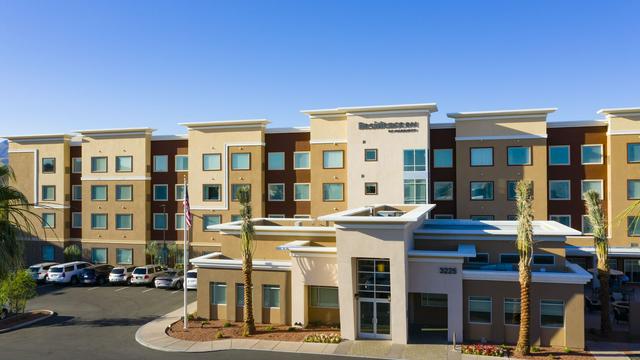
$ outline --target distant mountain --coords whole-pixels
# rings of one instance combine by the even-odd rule
[[[0,164],[4,165],[8,164],[8,140],[6,139],[0,139]]]

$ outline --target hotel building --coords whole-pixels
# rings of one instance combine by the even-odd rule
[[[254,301],[257,322],[294,324],[339,323],[344,338],[388,338],[397,343],[421,341],[434,335],[471,341],[516,342],[519,299],[516,265],[514,184],[521,179],[533,181],[536,241],[532,295],[533,343],[584,348],[584,286],[591,278],[585,269],[593,267],[594,248],[581,194],[591,188],[601,193],[607,218],[613,268],[623,271],[633,283],[640,283],[640,230],[631,217],[621,218],[623,211],[640,198],[640,108],[602,109],[598,120],[557,122],[546,119],[555,109],[450,113],[450,123],[429,123],[436,104],[354,107],[302,111],[309,116],[309,127],[270,129],[265,119],[184,123],[185,135],[156,136],[150,128],[117,129],[76,131],[74,136],[65,134],[10,136],[9,162],[16,174],[15,186],[24,192],[44,221],[40,230],[25,240],[28,262],[63,261],[63,247],[78,243],[87,261],[125,265],[146,264],[145,247],[153,241],[182,245],[184,181],[188,181],[194,223],[190,233],[191,263],[199,268],[198,315],[240,321],[242,303],[237,188],[250,187],[257,245],[254,261]],[[423,329],[447,329],[428,333]]]

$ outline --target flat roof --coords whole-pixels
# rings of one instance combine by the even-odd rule
[[[424,222],[423,226],[415,231],[416,234],[453,235],[496,235],[517,236],[518,221],[482,221],[459,219],[429,219]],[[533,220],[533,236],[578,236],[583,234],[581,232],[569,227],[554,221],[545,221]]]
[[[178,125],[184,126],[190,128],[228,127],[235,127],[258,126],[265,126],[271,122],[266,119],[241,119],[239,120],[223,120],[217,121],[195,122],[189,122],[179,123]]]
[[[0,136],[0,138],[5,138],[11,141],[49,141],[56,140],[71,139],[71,135],[62,133],[63,134],[42,134],[24,135],[20,135]]]
[[[124,128],[102,129],[76,130],[72,132],[77,133],[84,135],[107,134],[121,134],[123,135],[133,133],[150,133],[156,130],[148,127],[140,127],[138,128]]]
[[[454,119],[459,120],[479,119],[484,118],[507,117],[519,116],[542,115],[546,115],[550,113],[555,112],[558,108],[533,108],[529,109],[500,110],[490,111],[484,111],[462,112],[448,113],[447,116]]]
[[[437,112],[438,108],[436,103],[417,103],[413,104],[383,105],[346,107],[331,108],[327,109],[303,110],[301,112],[311,116],[316,115],[332,115],[349,113],[360,112],[382,112],[405,111],[416,111]]]
[[[605,108],[598,110],[597,114],[614,115],[619,115],[635,113],[640,113],[640,107],[622,107],[620,108]]]

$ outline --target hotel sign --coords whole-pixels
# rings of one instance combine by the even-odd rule
[[[390,122],[376,121],[372,123],[368,123],[358,122],[358,130],[375,130],[384,129],[391,133],[396,133],[417,132],[419,128],[419,122]]]

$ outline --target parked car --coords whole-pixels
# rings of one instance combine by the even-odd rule
[[[197,269],[193,269],[188,271],[187,272],[186,286],[188,290],[197,290]]]
[[[109,275],[109,280],[110,284],[125,283],[129,284],[131,280],[133,271],[137,267],[133,266],[129,267],[124,267],[114,267],[111,271]]]
[[[79,281],[79,274],[81,270],[87,267],[92,266],[90,263],[82,261],[75,261],[72,262],[51,266],[48,271],[47,276],[47,282],[50,282],[58,284],[77,284]]]
[[[182,289],[183,281],[184,274],[183,270],[168,270],[165,275],[156,278],[154,283],[156,288],[178,289]]]
[[[55,262],[47,262],[43,263],[35,264],[29,267],[29,271],[30,271],[33,278],[36,282],[45,282],[47,278],[47,273],[50,267],[59,264]]]
[[[141,284],[146,285],[153,285],[156,278],[165,275],[165,268],[159,265],[144,265],[146,266],[136,267],[133,271],[132,277],[130,283],[133,285],[137,285]]]
[[[7,305],[6,304],[2,304],[1,306],[0,313],[0,320],[2,320],[8,317],[9,313],[9,309]]]
[[[81,284],[102,285],[107,284],[110,273],[114,266],[105,264],[103,265],[96,265],[84,268],[80,272],[79,277]]]

